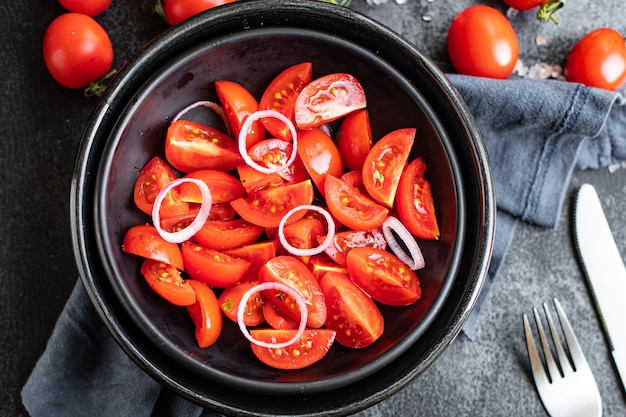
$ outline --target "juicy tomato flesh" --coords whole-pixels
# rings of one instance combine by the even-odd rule
[[[234,322],[238,322],[237,316],[240,303],[243,296],[246,292],[258,284],[255,280],[236,284],[224,289],[217,302],[225,316]],[[250,296],[245,308],[243,317],[244,323],[247,327],[256,326],[264,322],[265,318],[263,312],[264,304],[261,291]]]
[[[267,365],[279,369],[290,370],[301,369],[311,365],[321,360],[328,352],[335,338],[335,331],[327,329],[306,329],[299,339],[291,345],[280,349],[272,349],[259,346],[251,342],[252,350],[257,358]],[[255,329],[249,332],[254,339],[269,343],[279,343],[289,341],[295,334],[296,330]]]
[[[192,278],[205,283],[212,287],[223,288],[234,284],[240,281],[246,274],[250,267],[251,263],[243,259],[233,257],[213,249],[206,248],[199,244],[187,241],[180,245],[186,273]]]
[[[319,254],[311,257],[308,265],[310,270],[318,281],[328,272],[336,272],[348,275],[348,271],[346,267],[334,261],[329,257],[325,254]]]
[[[145,224],[131,227],[125,234],[122,245],[122,250],[127,253],[150,259],[168,264],[180,270],[184,270],[184,265],[180,248],[175,244],[164,240],[158,233],[155,227],[151,225]]]
[[[241,197],[245,195],[245,190],[239,180],[233,176],[225,172],[216,170],[199,170],[188,174],[184,177],[189,178],[199,179],[206,183],[210,191],[212,204],[219,204],[228,203],[233,200]],[[180,185],[180,196],[183,201],[194,203],[202,203],[203,198],[199,188],[196,184],[186,182]]]
[[[223,221],[207,221],[194,237],[195,240],[204,247],[217,250],[227,250],[236,248],[253,243],[263,234],[264,230],[263,228],[248,222],[242,219],[235,219]]]
[[[263,310],[263,316],[268,325],[274,329],[287,330],[293,330],[298,329],[299,323],[278,309],[275,305],[270,302],[264,302],[262,312]]]
[[[315,185],[322,194],[324,193],[324,182],[327,175],[332,175],[339,178],[343,173],[343,163],[338,149],[333,140],[330,136],[320,129],[313,129],[301,133],[298,138],[298,145],[297,152]]]
[[[373,144],[373,138],[370,123],[369,114],[366,109],[362,109],[350,114],[341,122],[337,135],[337,146],[341,155],[343,163],[347,170],[352,171],[362,169],[365,159]]]
[[[187,306],[187,310],[196,327],[195,334],[196,339],[200,348],[206,348],[214,344],[220,336],[223,324],[222,314],[218,304],[218,301],[213,290],[204,283],[188,279],[188,283],[193,290],[196,296],[196,301],[194,304]]]
[[[386,240],[381,230],[377,229],[366,231],[362,231],[346,230],[348,231],[337,232],[333,238],[333,243],[325,251],[326,255],[330,257],[335,262],[340,265],[346,266],[346,254],[352,249],[358,247],[371,247],[383,249],[386,249]],[[326,237],[319,237],[320,241]]]
[[[244,87],[240,84],[232,81],[222,80],[217,80],[215,84],[218,97],[223,105],[232,134],[234,138],[238,138],[242,125],[250,114],[255,113],[258,109],[258,103],[251,93]],[[246,141],[247,147],[251,146],[261,140],[265,137],[265,129],[261,121],[257,120],[252,123],[248,132],[246,132]]]
[[[194,290],[182,276],[180,272],[174,267],[168,264],[150,259],[145,259],[142,264],[141,269],[141,273],[150,288],[157,294],[172,304],[179,306],[188,306],[196,303],[196,296]]]
[[[155,199],[161,190],[169,183],[177,178],[176,174],[172,168],[164,161],[158,157],[154,157],[141,169],[134,186],[133,195],[135,205],[144,213],[151,215]],[[164,198],[161,204],[160,214],[162,218],[167,218],[179,216],[184,214],[189,210],[189,206],[182,199],[178,190],[172,189]]]

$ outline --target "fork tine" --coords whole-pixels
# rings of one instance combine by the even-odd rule
[[[537,386],[542,386],[549,383],[549,381],[541,361],[534,338],[532,334],[528,318],[526,314],[523,314],[523,320],[527,349],[531,366],[531,370]]]
[[[533,308],[533,313],[534,315],[539,336],[543,350],[544,356],[548,370],[548,374],[551,381],[553,381],[557,378],[563,377],[561,373],[555,362],[550,346],[548,343],[539,314],[536,308]]]
[[[572,366],[569,358],[565,352],[562,345],[553,320],[550,312],[546,303],[543,303],[543,307],[553,341],[558,359],[559,365],[563,375],[564,376],[573,372],[574,370]]]
[[[558,300],[556,297],[553,301],[556,309],[558,318],[559,318],[565,339],[567,343],[574,367],[576,369],[586,363],[586,361],[579,343],[571,325],[565,313]]]

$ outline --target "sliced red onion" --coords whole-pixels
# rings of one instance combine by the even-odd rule
[[[321,253],[333,243],[335,232],[335,224],[329,212],[321,207],[313,205],[299,205],[301,206],[294,207],[283,216],[279,224],[277,233],[282,246],[291,254],[297,256],[312,256]],[[310,210],[315,211],[323,215],[326,220],[328,230],[325,238],[323,242],[317,246],[312,248],[297,248],[293,246],[288,242],[284,232],[284,228],[289,217],[300,210]]]
[[[275,110],[267,109],[269,110],[260,110],[250,114],[246,119],[242,125],[238,137],[238,145],[239,151],[242,157],[247,164],[259,172],[269,174],[278,173],[289,167],[295,160],[297,155],[297,131],[292,121],[281,113]],[[247,136],[252,124],[256,121],[264,118],[275,118],[286,124],[291,133],[293,146],[292,153],[284,166],[279,166],[270,168],[260,165],[251,158],[247,149]]]
[[[161,237],[167,241],[173,243],[181,243],[193,237],[202,227],[208,219],[212,205],[212,197],[211,192],[207,184],[201,180],[194,178],[185,177],[176,179],[167,184],[159,193],[155,199],[152,211],[152,217],[154,225]],[[202,202],[198,213],[192,222],[186,227],[181,230],[174,232],[170,232],[163,229],[160,224],[160,211],[161,205],[166,195],[175,187],[186,182],[192,183],[199,187],[202,197]]]
[[[425,265],[425,261],[421,250],[411,233],[405,227],[400,220],[390,215],[382,224],[382,230],[389,247],[397,257],[413,270],[417,270],[423,268]],[[393,232],[395,232],[403,242],[409,253],[407,254],[403,247],[398,243]]]
[[[305,329],[308,315],[308,310],[303,297],[300,292],[285,284],[278,282],[263,282],[248,289],[241,298],[237,312],[237,321],[241,331],[246,338],[253,343],[259,346],[271,349],[279,349],[289,346],[298,341]],[[300,323],[296,333],[290,340],[280,343],[269,343],[258,340],[252,337],[247,328],[244,321],[244,316],[247,303],[251,296],[261,291],[274,290],[280,291],[292,296],[295,300],[300,310]]]
[[[213,111],[221,118],[225,125],[228,130],[229,128],[227,118],[222,106],[217,103],[210,101],[196,101],[179,111],[173,118],[172,123],[173,123],[181,119],[184,114],[193,109],[202,106],[206,107]],[[232,132],[226,132],[230,135]]]

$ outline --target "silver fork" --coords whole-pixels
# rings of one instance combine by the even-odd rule
[[[528,317],[523,315],[524,328],[531,369],[538,393],[547,412],[553,417],[602,417],[601,399],[595,379],[585,358],[571,326],[558,300],[554,298],[553,302],[560,322],[568,353],[564,349],[547,306],[544,302],[543,307],[558,360],[554,358],[541,322],[537,308],[532,308],[542,348],[546,367],[542,362],[530,328]]]

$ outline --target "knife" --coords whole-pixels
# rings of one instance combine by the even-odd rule
[[[589,184],[583,184],[577,193],[574,211],[574,233],[577,250],[598,312],[609,344],[614,362],[622,383],[622,387],[626,390],[626,270],[597,193],[594,187]]]

